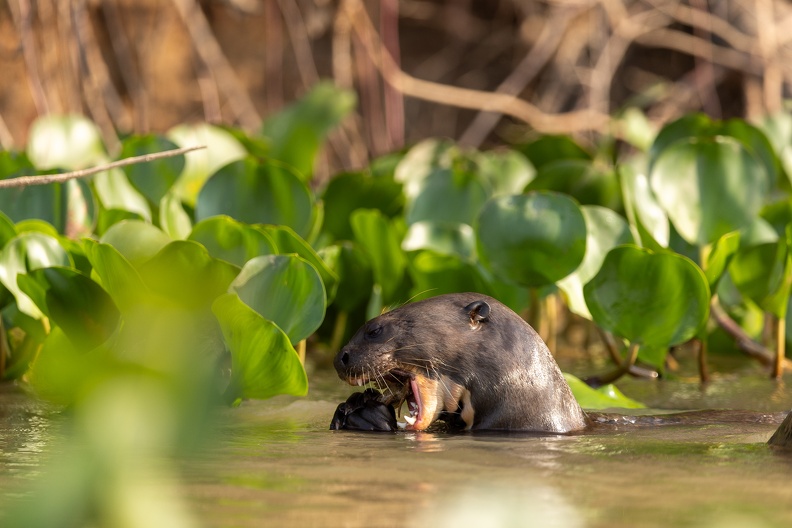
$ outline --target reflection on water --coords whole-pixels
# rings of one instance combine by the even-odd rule
[[[296,526],[364,527],[379,526],[549,526],[582,527],[654,526],[757,527],[792,526],[792,457],[763,445],[776,426],[747,419],[673,424],[662,426],[624,426],[605,428],[593,434],[540,436],[521,434],[449,434],[442,432],[357,433],[327,430],[336,405],[353,391],[329,376],[317,378],[307,399],[279,398],[263,402],[246,402],[239,408],[225,411],[212,449],[181,464],[189,503],[206,525],[221,527]],[[2,394],[0,421],[0,492],[9,494],[41,464],[41,452],[53,430],[49,418],[24,398]],[[677,386],[670,404],[661,400],[666,388],[625,386],[625,391],[633,398],[641,389],[653,405],[664,408],[749,407],[754,403],[763,413],[792,407],[790,391],[765,380],[747,379],[744,392],[739,380],[729,380],[731,392],[717,383],[704,390]],[[735,393],[742,393],[747,399],[734,406]]]

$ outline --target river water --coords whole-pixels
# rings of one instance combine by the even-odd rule
[[[335,406],[353,391],[328,372],[311,375],[311,392],[303,399],[281,397],[266,401],[250,401],[223,412],[214,441],[199,455],[182,464],[183,496],[197,518],[209,527],[371,527],[378,526],[571,527],[792,527],[792,454],[770,449],[764,444],[776,427],[747,418],[731,424],[707,420],[703,423],[647,427],[627,426],[611,427],[595,433],[569,436],[491,435],[428,433],[359,433],[327,430]],[[693,382],[653,382],[624,380],[621,390],[660,409],[738,408],[769,412],[792,409],[792,389],[758,375],[720,377],[704,388]],[[46,446],[53,436],[50,412],[18,392],[7,389],[0,394],[0,494],[14,495],[41,469]]]

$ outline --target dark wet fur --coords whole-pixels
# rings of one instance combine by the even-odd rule
[[[339,404],[331,422],[330,429],[334,430],[379,431],[396,431],[397,427],[395,411],[393,407],[380,402],[380,393],[372,389],[367,389],[363,392],[355,392],[344,402]]]

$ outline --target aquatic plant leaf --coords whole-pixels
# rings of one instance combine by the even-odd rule
[[[79,180],[72,180],[61,184],[57,183],[0,189],[0,209],[14,222],[30,219],[41,219],[53,225],[60,233],[68,233],[71,237],[89,234],[92,230],[96,212],[96,200],[87,183]],[[28,174],[36,174],[33,170]]]
[[[204,123],[193,125],[179,125],[169,130],[166,137],[182,148],[194,146],[205,146],[206,148],[190,152],[184,155],[185,165],[183,171],[171,190],[180,200],[191,207],[195,207],[198,196],[207,179],[223,166],[246,157],[247,153],[244,147],[233,135],[219,127]]]
[[[40,233],[32,232],[24,232],[11,239],[0,252],[0,281],[7,290],[14,296],[19,310],[28,316],[37,319],[42,318],[42,313],[34,302],[20,288],[17,281],[18,276],[37,269],[58,266],[70,267],[74,264],[69,255],[54,237]]]
[[[692,138],[699,138],[712,136],[713,123],[707,115],[700,113],[693,113],[682,117],[665,125],[657,135],[649,150],[649,169],[651,170],[653,165],[662,152],[673,145],[678,142],[687,142]]]
[[[336,296],[332,302],[341,310],[349,312],[363,305],[371,294],[373,283],[373,276],[371,267],[365,254],[355,243],[348,241],[326,247],[319,251],[321,258],[338,277],[338,290],[344,293],[340,296]]]
[[[88,380],[97,375],[97,370],[101,368],[97,363],[96,358],[93,354],[86,354],[86,350],[81,348],[72,341],[61,328],[56,326],[45,339],[42,347],[32,364],[28,373],[27,377],[37,396],[58,404],[67,405],[72,404],[77,400],[79,393],[85,389]]]
[[[331,234],[334,240],[352,240],[354,236],[350,223],[350,216],[353,211],[360,208],[377,209],[385,215],[390,217],[400,212],[404,205],[404,196],[402,192],[402,185],[387,176],[374,177],[358,172],[338,174],[332,178],[324,192],[322,200],[324,204],[325,212],[323,231]]]
[[[476,252],[475,232],[470,225],[462,223],[452,223],[421,221],[413,224],[409,227],[401,246],[404,251],[413,251],[429,249],[441,254],[455,255],[464,260],[471,261],[475,260]]]
[[[443,254],[430,250],[421,250],[410,256],[407,270],[413,282],[413,287],[410,293],[411,302],[448,293],[469,292],[477,292],[487,294],[492,294],[486,282],[475,265],[452,254]]]
[[[326,306],[326,295],[321,278],[315,268],[305,260],[295,255],[268,255],[254,258],[247,262],[230,286],[228,290],[237,293],[240,299],[263,317],[276,323],[287,335],[293,344],[307,338],[319,327],[324,318]]]
[[[711,292],[715,292],[721,278],[739,247],[740,243],[740,232],[732,232],[724,235],[713,245],[705,261],[703,270],[707,279]]]
[[[119,169],[114,169],[94,175],[94,185],[99,200],[105,209],[116,209],[125,210],[139,215],[147,221],[151,221],[152,217],[151,213],[151,209],[145,197],[141,194],[132,186],[124,173]]]
[[[780,318],[786,316],[792,281],[792,257],[787,236],[781,237],[778,241],[742,248],[735,254],[729,267],[729,274],[734,284],[741,294],[756,302],[762,309]]]
[[[277,254],[277,247],[271,236],[264,230],[239,222],[226,215],[218,215],[200,221],[193,228],[188,238],[203,245],[213,257],[224,260],[241,267],[249,260],[257,256]]]
[[[633,236],[639,244],[653,250],[658,250],[668,247],[670,242],[670,223],[666,213],[657,201],[651,190],[648,179],[644,173],[636,170],[628,165],[619,166],[619,171],[623,200],[626,216],[633,231]]]
[[[20,289],[28,295],[43,313],[63,331],[74,346],[81,350],[90,350],[105,342],[116,329],[120,315],[117,308],[108,294],[96,283],[88,277],[73,269],[62,267],[49,267],[30,271],[27,275],[19,275],[17,279]]]
[[[438,170],[450,169],[454,161],[460,154],[460,150],[451,140],[427,139],[416,144],[407,152],[394,169],[394,180],[403,185],[404,193],[408,200],[412,200],[420,191],[423,182],[429,175]]]
[[[133,265],[138,266],[152,257],[172,240],[158,228],[147,222],[132,220],[124,220],[111,226],[100,239],[101,243],[111,245]]]
[[[537,171],[536,177],[526,186],[525,191],[544,190],[560,192],[572,196],[582,205],[600,205],[616,210],[622,209],[619,182],[615,172],[598,169],[590,160],[559,160],[544,164],[541,169]]]
[[[592,318],[584,299],[583,292],[583,286],[598,272],[607,253],[615,246],[633,242],[633,238],[628,225],[625,219],[610,209],[594,205],[583,205],[580,209],[585,219],[587,231],[585,256],[579,267],[573,273],[557,282],[558,287],[565,293],[568,307],[574,313],[588,319]]]
[[[382,213],[376,210],[359,209],[353,212],[350,220],[356,241],[367,255],[372,267],[375,283],[381,287],[383,296],[385,302],[391,302],[396,294],[403,278],[406,264],[405,257],[401,249],[399,237],[394,227]]]
[[[98,278],[101,286],[110,296],[122,313],[131,309],[140,304],[141,299],[145,298],[148,292],[147,288],[135,267],[112,245],[104,243],[100,243],[90,239],[83,239],[83,246],[86,256],[90,262],[93,269],[92,278]]]
[[[643,404],[625,396],[615,385],[610,384],[594,389],[578,378],[568,373],[564,373],[564,377],[569,385],[579,405],[585,409],[631,408],[646,408]]]
[[[338,278],[335,274],[309,244],[291,229],[289,227],[280,225],[253,226],[254,228],[266,233],[274,242],[278,254],[284,254],[293,253],[298,255],[310,263],[319,273],[324,284],[327,298],[328,305],[334,299],[338,288]]]
[[[172,193],[168,193],[160,200],[159,207],[159,224],[162,230],[171,238],[175,240],[183,240],[188,237],[192,229],[192,222],[178,197]]]
[[[480,212],[476,228],[478,254],[483,263],[498,277],[529,287],[540,287],[550,285],[572,273],[584,259],[586,244],[586,223],[580,208],[571,197],[547,191],[540,191],[522,195],[507,196],[490,199]]]
[[[489,196],[489,192],[481,181],[480,177],[474,172],[462,169],[452,168],[434,170],[418,184],[416,194],[409,199],[405,209],[405,217],[408,225],[422,221],[449,223],[473,224],[478,212]]]
[[[140,276],[151,291],[174,303],[187,308],[198,309],[207,307],[220,295],[228,291],[229,286],[240,271],[239,267],[211,256],[203,246],[196,241],[172,241],[165,246],[154,256],[140,266]]]
[[[705,245],[713,242],[726,233],[745,227],[756,217],[769,190],[768,176],[761,163],[736,140],[725,137],[717,137],[711,140],[692,139],[678,142],[662,151],[653,165],[650,177],[650,182],[655,195],[679,233],[685,240],[694,245]]]
[[[544,135],[536,140],[524,145],[517,146],[517,150],[526,156],[538,172],[546,164],[560,160],[592,160],[591,154],[577,144],[574,140],[567,136],[561,135]]]
[[[229,402],[239,398],[253,398],[264,399],[280,394],[289,394],[301,397],[307,393],[308,386],[307,377],[298,356],[286,334],[274,323],[263,317],[247,305],[236,294],[230,293],[218,298],[213,305],[213,311],[219,322],[227,345],[232,355],[232,379],[227,392]]]
[[[240,221],[251,224],[259,223],[285,225],[304,237],[308,235],[312,226],[313,212],[313,201],[310,191],[293,169],[274,161],[259,161],[252,158],[246,158],[225,166],[212,175],[202,188],[198,197],[195,214],[198,221],[217,215],[228,215]]]
[[[158,204],[169,191],[181,174],[185,165],[184,154],[143,163],[126,166],[123,170],[132,186],[149,200],[150,204]],[[178,145],[159,135],[150,134],[141,136],[131,136],[122,141],[121,159],[177,149]]]
[[[13,222],[0,210],[0,250],[13,238],[17,235],[17,232]]]
[[[516,150],[508,149],[503,149],[484,152],[474,152],[467,154],[476,164],[478,174],[482,181],[486,182],[492,196],[512,195],[522,193],[526,186],[535,178],[536,170],[524,155]]]
[[[686,341],[696,335],[697,331],[706,323],[709,313],[710,292],[706,278],[700,268],[687,258],[671,252],[657,252],[631,245],[623,245],[614,248],[608,252],[599,271],[584,287],[584,298],[594,321],[604,329],[624,338],[632,343],[653,346],[672,346]]]
[[[313,173],[315,159],[328,133],[353,111],[356,105],[356,96],[354,92],[340,88],[329,82],[322,82],[317,84],[301,99],[266,119],[261,129],[269,144],[269,156],[286,163],[296,169],[304,181],[310,180]]]
[[[100,164],[106,160],[106,155],[99,130],[95,124],[86,118],[78,115],[47,115],[36,119],[30,129],[27,146],[27,157],[38,170],[59,169],[72,170],[85,168]]]

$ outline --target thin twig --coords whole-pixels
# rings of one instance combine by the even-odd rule
[[[751,338],[745,332],[725,311],[715,300],[711,305],[711,314],[720,327],[735,339],[738,348],[751,357],[757,360],[765,366],[774,367],[776,359],[776,354]],[[784,369],[792,370],[792,362],[788,359],[783,359],[783,365]]]
[[[85,169],[50,175],[45,175],[23,176],[0,180],[0,189],[5,188],[12,188],[23,187],[33,185],[43,185],[53,183],[62,183],[74,179],[85,177],[109,170],[126,166],[154,161],[160,159],[172,157],[193,151],[206,148],[205,146],[193,146],[126,158],[107,164]]]
[[[351,17],[353,26],[364,45],[372,61],[380,71],[387,82],[406,95],[446,105],[477,110],[492,111],[508,115],[525,122],[540,132],[549,133],[568,133],[589,130],[603,131],[609,126],[610,116],[591,110],[582,110],[559,114],[548,114],[528,102],[513,96],[452,86],[418,79],[404,72],[396,66],[391,56],[384,51],[368,16],[358,0],[350,3],[346,14]]]

